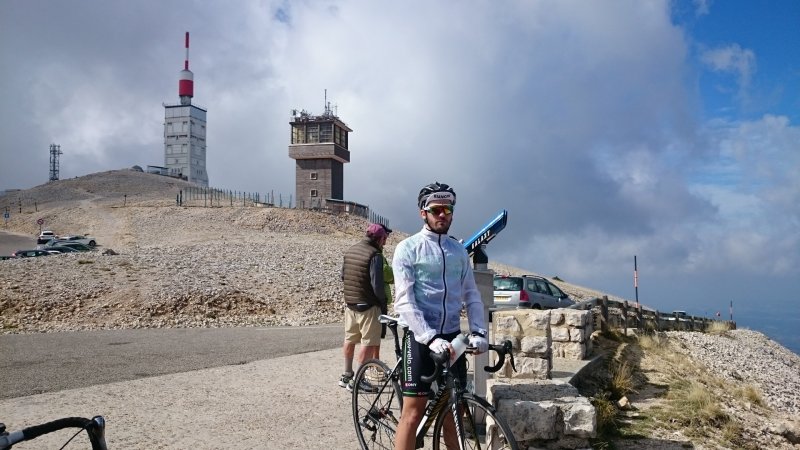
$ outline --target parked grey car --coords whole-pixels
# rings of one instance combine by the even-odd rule
[[[48,256],[51,254],[44,250],[35,249],[30,250],[17,250],[11,255],[17,258],[35,257],[44,256]]]
[[[546,309],[569,307],[575,303],[567,294],[545,278],[533,275],[512,276],[496,275],[494,279],[494,308],[523,308]]]

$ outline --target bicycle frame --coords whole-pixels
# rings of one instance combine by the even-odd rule
[[[416,431],[416,448],[422,448],[424,445],[424,438],[428,431],[444,408],[449,409],[453,416],[457,436],[460,441],[463,437],[463,430],[457,417],[459,414],[457,400],[462,392],[457,379],[453,376],[449,376],[450,361],[448,360],[437,383],[445,382],[438,386],[433,398],[429,400],[426,406],[425,412]]]
[[[426,434],[433,429],[433,437],[441,446],[443,442],[450,448],[476,448],[468,444],[477,442],[478,430],[484,426],[486,412],[493,417],[493,425],[499,422],[484,399],[467,392],[460,379],[452,369],[449,352],[431,354],[436,368],[433,374],[420,378],[425,383],[437,383],[425,405],[425,409],[415,432],[415,448],[423,448]],[[371,436],[372,442],[379,442],[380,448],[387,448],[385,442],[394,442],[403,407],[403,399],[398,382],[402,377],[402,351],[400,346],[396,320],[387,316],[380,316],[390,328],[394,337],[397,360],[392,369],[380,360],[368,361],[358,374],[359,379],[366,376],[367,370],[381,370],[383,379],[370,390],[363,391],[368,400],[356,407],[361,394],[357,384],[353,392],[353,411],[357,431],[362,448],[366,448],[365,431]],[[489,346],[490,350],[497,352],[500,357],[495,365],[483,367],[488,372],[495,372],[501,368],[508,354],[513,369],[515,370],[510,340],[502,344]],[[501,422],[502,436],[513,438],[507,427]],[[467,354],[475,350],[468,348]],[[516,444],[510,447],[516,449]]]
[[[432,399],[427,402],[425,412],[416,432],[416,448],[422,448],[424,444],[424,437],[433,425],[436,419],[443,409],[447,408],[454,414],[453,418],[456,424],[457,435],[460,440],[464,436],[456,416],[458,409],[457,400],[460,396],[461,388],[458,381],[455,377],[448,376],[450,363],[442,371],[437,384],[439,384]],[[399,422],[397,417],[377,410],[376,403],[394,378],[398,377],[402,360],[398,359],[387,379],[380,387],[377,395],[370,407],[370,411],[374,410],[382,417],[390,417],[395,426]],[[375,420],[375,426],[385,426],[381,421]],[[393,435],[397,431],[390,428],[386,430]]]

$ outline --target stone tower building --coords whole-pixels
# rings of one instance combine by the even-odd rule
[[[296,206],[300,208],[325,208],[327,199],[343,200],[343,165],[351,160],[348,148],[348,133],[353,131],[332,112],[327,102],[324,114],[315,117],[304,110],[298,113],[294,110],[291,124],[291,140],[288,150],[290,157],[296,160],[296,189],[295,194]]]

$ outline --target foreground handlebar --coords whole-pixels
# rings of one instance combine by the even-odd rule
[[[105,440],[105,419],[101,416],[96,416],[91,419],[76,417],[69,417],[60,419],[43,424],[30,427],[10,433],[6,436],[0,437],[0,449],[4,449],[9,448],[16,443],[34,439],[42,435],[66,428],[80,428],[86,430],[90,440],[93,450],[107,450],[107,446]]]

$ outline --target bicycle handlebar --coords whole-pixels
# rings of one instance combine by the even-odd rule
[[[495,351],[498,355],[498,362],[493,366],[485,366],[484,369],[486,372],[493,373],[499,371],[504,364],[506,355],[510,357],[512,368],[516,372],[512,349],[512,342],[506,339],[502,344],[493,344],[489,345],[488,350]],[[433,374],[429,376],[421,376],[421,381],[429,384],[438,379],[441,372],[441,368],[450,360],[450,353],[448,349],[443,352],[437,353],[431,353],[431,357],[435,364],[435,369]],[[467,347],[465,353],[474,353],[475,347]]]
[[[35,439],[40,436],[46,434],[66,428],[80,428],[86,430],[93,450],[107,450],[107,446],[105,440],[105,419],[101,416],[96,416],[91,419],[79,417],[69,417],[60,419],[39,425],[29,427],[22,430],[0,435],[0,450],[8,449],[15,444],[19,442]]]

